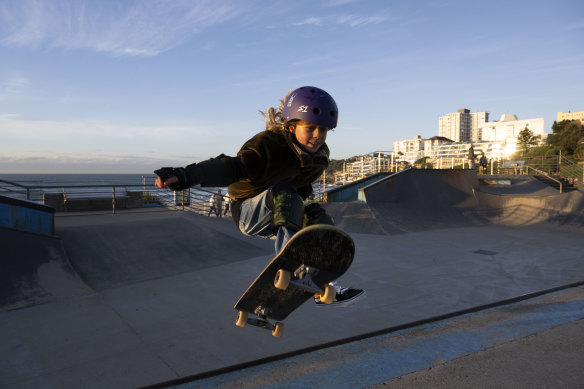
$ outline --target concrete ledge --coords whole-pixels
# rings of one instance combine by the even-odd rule
[[[54,231],[54,209],[50,207],[28,201],[20,200],[4,196],[0,196],[0,227],[45,235],[53,235]]]

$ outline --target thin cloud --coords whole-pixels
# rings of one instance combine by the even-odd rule
[[[5,94],[9,95],[18,94],[22,92],[28,88],[31,82],[29,78],[24,76],[12,76],[7,79],[1,84],[0,89],[0,94]]]
[[[0,155],[0,173],[82,173],[128,173],[153,174],[152,171],[162,166],[182,166],[191,159],[186,157],[182,159],[172,156],[153,157],[144,155],[130,154],[121,155],[96,153],[46,153],[34,156],[14,155]]]
[[[310,17],[302,21],[293,23],[293,25],[298,26],[313,25],[317,26],[321,26],[322,24],[322,20],[319,18],[314,17]]]
[[[388,18],[384,16],[367,16],[347,15],[342,16],[338,16],[336,19],[336,23],[342,25],[347,25],[351,27],[356,27],[361,25],[374,24],[378,24],[386,21]],[[334,20],[333,17],[326,18],[326,20],[322,18],[316,17],[310,17],[301,21],[293,23],[294,26],[305,26],[309,25],[316,26],[321,26],[329,24],[330,21]]]
[[[362,25],[373,24],[378,24],[383,22],[387,20],[387,18],[382,16],[371,16],[367,17],[351,15],[346,15],[344,16],[340,16],[337,20],[339,24],[349,25],[350,27],[354,27]]]
[[[0,131],[4,148],[0,156],[0,172],[68,172],[91,171],[102,172],[117,171],[149,172],[160,166],[182,166],[195,160],[201,160],[201,156],[194,155],[191,146],[209,130],[192,126],[160,126],[114,125],[107,123],[99,123],[25,120],[18,114],[5,113],[0,115]],[[207,139],[201,143],[210,149],[213,144],[204,144]]]
[[[145,142],[165,141],[170,138],[183,137],[187,134],[197,133],[197,129],[187,126],[123,126],[100,122],[101,123],[65,121],[43,121],[25,120],[14,114],[2,114],[0,118],[0,130],[5,140],[34,141],[40,141],[48,139],[68,139],[81,136],[86,139],[103,140],[106,144],[113,140],[116,144],[121,139],[139,140]],[[206,130],[200,130],[201,135]]]
[[[87,49],[111,54],[115,56],[154,56],[179,45],[199,32],[215,25],[227,22],[241,13],[243,9],[227,2],[217,3],[211,0],[185,1],[166,1],[148,0],[128,2],[82,2],[71,0],[57,0],[42,2],[31,0],[6,1],[0,8],[0,32],[0,44],[12,47],[41,47],[60,48],[69,50],[80,49]]]

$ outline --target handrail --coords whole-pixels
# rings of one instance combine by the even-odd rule
[[[531,169],[533,170],[538,174],[540,174],[558,183],[559,185],[559,190],[561,194],[562,192],[562,182],[552,177],[548,174],[547,173],[536,168],[534,168],[528,165],[526,165],[527,171],[528,173],[530,168]]]
[[[584,185],[584,167],[581,166],[563,155],[551,155],[547,156],[542,156],[526,157],[525,159],[528,164],[533,167],[543,171],[547,171],[547,175],[557,175],[568,180],[572,183],[579,183],[579,186]]]
[[[11,185],[12,186],[26,190],[26,200],[30,200],[30,188],[24,185],[4,180],[0,179],[0,182]],[[11,188],[2,187],[2,193],[10,192],[13,193],[19,193],[18,191]]]
[[[6,183],[11,185],[23,188],[29,188],[26,186],[21,184],[15,183],[8,181],[0,179],[0,182]]]

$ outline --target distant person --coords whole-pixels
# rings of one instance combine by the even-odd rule
[[[471,145],[468,152],[468,157],[470,169],[475,169],[475,164],[476,156],[474,152],[474,148],[472,144]]]
[[[488,160],[484,152],[485,151],[481,151],[481,157],[479,161],[480,166],[482,171],[482,174],[487,174],[488,162]]]
[[[209,199],[209,209],[207,217],[208,216],[215,212],[215,194],[212,194]]]
[[[316,224],[333,224],[333,220],[317,202],[307,203],[303,202],[313,193],[312,185],[321,175],[329,164],[329,150],[325,141],[329,131],[337,126],[338,112],[336,101],[325,91],[316,87],[306,86],[289,92],[278,107],[272,107],[263,113],[267,128],[254,136],[242,146],[236,157],[230,157],[223,154],[209,160],[179,168],[162,168],[154,172],[158,175],[156,186],[177,191],[199,184],[203,186],[228,187],[228,193],[231,199],[231,213],[236,225],[244,235],[275,239],[275,250],[278,254],[289,239],[302,228]],[[333,304],[350,305],[366,295],[362,289],[344,288],[333,282],[338,294]],[[320,296],[315,295],[315,303],[321,306]]]
[[[227,197],[224,199],[225,205],[225,210],[223,215],[226,216],[230,210],[231,208],[231,201],[229,197]]]
[[[218,190],[217,194],[213,194],[210,199],[209,204],[210,202],[210,207],[208,215],[209,216],[214,212],[217,218],[222,218],[223,214],[222,213],[223,198],[221,190]]]

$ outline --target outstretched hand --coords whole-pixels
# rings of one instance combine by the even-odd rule
[[[170,175],[169,175],[165,181],[163,181],[161,177],[157,177],[156,181],[155,182],[155,186],[162,189],[166,188],[170,185],[178,183],[179,181],[178,177]]]

